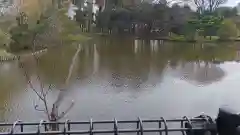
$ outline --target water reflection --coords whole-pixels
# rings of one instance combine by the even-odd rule
[[[91,116],[99,118],[107,118],[116,116],[120,117],[143,116],[168,116],[195,115],[199,111],[203,111],[211,113],[215,113],[222,102],[220,99],[227,93],[222,89],[231,85],[239,88],[237,80],[235,84],[230,78],[240,79],[237,75],[238,70],[232,70],[233,65],[228,62],[239,61],[239,56],[238,45],[228,44],[223,45],[219,44],[191,44],[183,43],[179,44],[153,40],[146,41],[121,38],[110,38],[96,37],[95,39],[81,45],[81,49],[76,60],[76,65],[73,69],[73,75],[70,80],[68,90],[60,95],[61,99],[68,102],[62,102],[61,106],[68,106],[70,100],[75,100],[77,106],[70,112],[69,117],[75,119],[86,118]],[[23,91],[28,88],[22,76],[22,72],[19,68],[17,63],[5,63],[0,65],[0,108],[10,108],[11,113],[5,113],[2,119],[13,120],[19,117],[28,120],[42,118],[41,114],[35,112],[32,105],[32,100],[36,99],[36,95],[30,91]],[[33,79],[36,75],[36,71],[40,73],[42,79],[46,86],[53,84],[56,90],[61,88],[68,74],[69,67],[76,50],[76,46],[69,45],[56,48],[51,48],[39,58],[39,65],[35,66],[33,59],[27,57],[23,60]],[[59,91],[53,90],[48,97],[53,104],[58,97]],[[216,101],[210,108],[206,107],[211,97],[207,94],[213,94],[218,95]],[[126,110],[127,116],[121,113],[121,110]],[[196,109],[195,105],[201,103],[200,108]],[[182,106],[186,106],[184,110],[175,106]],[[25,115],[25,111],[32,113]],[[168,112],[173,109],[176,111]]]
[[[192,82],[197,85],[203,86],[206,85],[219,81],[225,76],[225,72],[217,65],[212,63],[202,63],[191,62],[187,63],[184,63],[177,67],[179,68],[175,69],[175,72],[179,72],[176,74],[178,74],[177,76],[184,80],[186,80],[190,82]]]
[[[83,45],[80,53],[79,54],[78,63],[75,70],[75,77],[79,79],[90,78],[95,79],[95,77],[103,78],[114,87],[135,89],[147,86],[146,82],[148,82],[150,74],[154,75],[158,78],[162,78],[163,70],[169,67],[176,72],[181,72],[178,76],[187,80],[192,80],[203,85],[211,84],[213,81],[217,81],[224,77],[225,72],[216,65],[222,62],[227,61],[237,60],[238,52],[234,49],[236,47],[204,45],[180,44],[166,43],[164,44],[160,41],[154,40],[148,41],[125,39],[105,39],[100,38]],[[72,47],[65,47],[51,50],[40,58],[40,62],[39,69],[46,80],[46,83],[54,83],[61,84],[66,76],[70,62],[76,48]],[[29,62],[30,65],[33,65]]]
[[[8,63],[0,64],[0,103],[0,121],[4,121],[6,116],[7,118],[9,114],[11,111],[11,107],[9,106],[15,106],[15,104],[13,101],[14,97],[15,98],[12,94],[12,93],[16,93],[17,94],[21,92],[21,89],[23,89],[23,91],[26,86],[26,85],[24,81],[22,81],[23,79],[21,72],[19,71],[17,63],[13,62],[12,63]]]

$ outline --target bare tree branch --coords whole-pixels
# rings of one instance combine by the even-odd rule
[[[28,73],[24,66],[24,65],[21,61],[20,63],[20,67],[23,69],[24,75],[30,87],[36,94],[41,100],[44,104],[45,110],[47,113],[46,113],[48,117],[48,119],[50,119],[49,110],[48,111],[47,100],[46,95],[44,93],[44,86],[42,81],[41,81],[39,73],[37,71],[37,79],[40,84],[40,92],[38,92],[32,83],[31,78],[30,78]],[[36,62],[37,64],[38,62],[38,60],[34,53],[32,55],[34,58]]]
[[[194,0],[194,4],[196,5],[199,12],[200,13],[202,13],[207,10],[210,12],[212,12],[221,5],[227,2],[227,0]]]
[[[44,96],[48,96],[46,95],[48,94],[51,89],[52,91],[52,84],[49,84],[49,86],[47,90],[44,95]]]
[[[21,62],[19,62],[20,68],[23,70],[24,74],[25,77],[30,87],[37,95],[42,101],[43,99],[43,98],[41,94],[37,92],[37,91],[34,87],[28,74],[26,69],[25,68],[23,63]]]
[[[43,100],[42,100],[44,104],[45,110],[47,113],[48,119],[50,119],[50,117],[47,101],[47,96],[44,91],[44,85],[42,81],[41,80],[40,75],[38,70],[38,68],[36,72],[37,74],[37,78],[40,85],[41,94],[43,98]],[[35,60],[37,68],[38,66],[39,68],[39,60],[37,56],[35,56],[37,55],[33,53],[33,56]]]
[[[38,111],[45,112],[45,113],[47,112],[43,109],[41,109],[40,110],[39,105],[35,104],[34,107],[34,109]]]
[[[19,63],[20,67],[23,71],[25,77],[30,87],[36,94],[43,103],[43,108],[41,109],[40,110],[39,105],[35,104],[34,107],[35,110],[40,111],[46,113],[49,120],[52,121],[56,121],[64,117],[71,109],[74,105],[74,102],[72,102],[70,106],[63,112],[59,115],[58,114],[58,109],[62,100],[63,100],[65,89],[67,89],[69,84],[70,79],[72,75],[73,70],[76,62],[77,57],[81,49],[81,45],[79,44],[76,52],[72,59],[72,61],[68,71],[68,74],[64,84],[64,87],[61,89],[57,99],[54,103],[52,109],[51,114],[48,107],[48,103],[47,96],[49,92],[52,88],[52,86],[51,84],[49,85],[47,90],[45,92],[45,88],[43,82],[40,77],[40,75],[38,71],[38,68],[36,74],[38,83],[40,84],[40,90],[38,91],[34,86],[32,83],[31,78],[24,65],[23,62],[22,63],[19,56]],[[33,53],[32,55],[34,59],[34,61],[37,67],[39,66],[39,60],[37,56]]]

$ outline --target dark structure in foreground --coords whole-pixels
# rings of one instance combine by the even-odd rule
[[[0,123],[0,127],[1,127],[9,131],[4,132],[0,132],[0,135],[44,135],[63,134],[65,135],[82,134],[92,135],[97,134],[114,134],[114,135],[130,133],[134,133],[138,135],[148,134],[152,133],[162,135],[167,135],[173,132],[184,135],[239,135],[240,133],[239,126],[240,128],[240,115],[235,113],[227,109],[220,109],[218,116],[215,121],[210,117],[206,115],[201,115],[197,117],[191,119],[187,117],[184,117],[180,119],[165,119],[162,117],[158,119],[148,120],[142,120],[140,117],[136,120],[124,120],[118,121],[117,119],[106,121],[94,121],[91,119],[88,121],[84,121],[74,122],[68,120],[64,122],[49,122],[41,121],[38,123],[26,123],[19,121],[12,124]],[[48,127],[53,124],[57,124],[59,126],[59,130],[53,131],[49,131]]]

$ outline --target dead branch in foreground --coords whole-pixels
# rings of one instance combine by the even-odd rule
[[[25,79],[26,79],[29,86],[32,91],[36,94],[39,99],[43,104],[43,106],[41,109],[40,106],[36,104],[34,105],[34,109],[38,111],[43,112],[46,114],[49,121],[57,121],[64,117],[71,109],[74,105],[74,100],[67,109],[59,114],[59,108],[60,104],[63,99],[64,95],[64,91],[68,89],[69,85],[70,77],[71,79],[72,74],[76,61],[78,55],[81,49],[81,45],[79,43],[78,48],[72,59],[72,61],[69,67],[68,74],[63,87],[60,91],[56,100],[52,105],[52,109],[50,111],[49,107],[49,103],[50,104],[47,98],[47,96],[49,92],[52,88],[52,87],[51,83],[45,90],[45,87],[42,81],[38,72],[36,73],[37,77],[37,80],[40,85],[40,88],[36,88],[32,82],[31,77],[26,68],[23,62],[22,63],[19,56],[19,63],[20,67],[23,71]],[[39,60],[37,56],[33,53],[32,57],[33,56],[36,66],[38,66],[39,62]],[[59,127],[55,127],[53,124],[51,127],[50,125],[51,130],[57,129]]]

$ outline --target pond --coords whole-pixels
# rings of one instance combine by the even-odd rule
[[[117,38],[95,37],[90,41],[80,45],[81,49],[77,57],[71,78],[67,90],[63,92],[58,90],[63,86],[64,81],[67,76],[72,59],[77,49],[76,46],[67,45],[60,47],[51,48],[39,57],[38,65],[36,67],[34,59],[30,56],[23,57],[23,61],[33,84],[38,90],[39,84],[35,76],[39,75],[46,88],[51,83],[53,87],[48,96],[48,100],[51,104],[61,95],[61,101],[60,110],[65,110],[70,104],[73,99],[75,104],[71,111],[65,117],[74,120],[85,120],[91,117],[95,119],[111,119],[115,117],[118,119],[134,119],[138,116],[145,118],[158,118],[162,116],[169,118],[187,116],[197,116],[203,112],[212,116],[217,115],[219,106],[229,105],[240,111],[239,89],[240,65],[238,62],[240,59],[240,44],[236,43],[219,43],[215,44],[211,43],[201,44],[173,43],[155,40],[137,40],[126,38]],[[13,121],[19,119],[26,121],[38,121],[47,117],[44,114],[35,110],[33,105],[41,103],[34,92],[30,88],[23,75],[23,71],[19,67],[18,62],[6,62],[0,64],[0,121]]]

